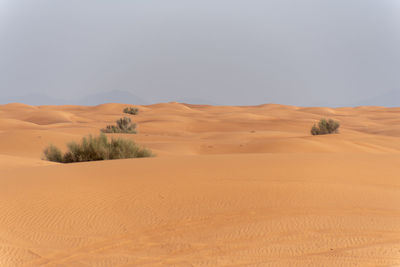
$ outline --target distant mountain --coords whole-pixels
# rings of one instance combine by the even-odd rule
[[[44,94],[28,94],[26,95],[14,97],[1,97],[0,100],[0,104],[17,103],[22,103],[30,105],[63,105],[68,103],[68,101],[59,99],[58,98],[54,98]]]
[[[145,100],[131,93],[126,91],[114,90],[115,91],[110,91],[106,92],[91,94],[79,100],[77,100],[76,104],[79,105],[95,105],[107,103],[112,103],[135,104],[149,104]]]
[[[22,103],[30,105],[97,105],[107,103],[139,104],[148,104],[145,100],[129,92],[116,90],[115,91],[111,91],[93,94],[88,95],[83,98],[79,99],[60,99],[56,98],[43,94],[29,94],[21,96],[15,97],[0,97],[0,104],[17,103]]]
[[[357,102],[352,106],[361,106],[365,105],[372,106],[377,106],[396,107],[400,107],[400,90],[394,90],[390,91],[384,92],[374,97],[365,99],[365,100]]]

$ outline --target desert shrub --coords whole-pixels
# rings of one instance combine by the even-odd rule
[[[52,145],[51,145],[45,149],[44,152],[45,158],[50,161],[56,162],[60,162],[63,160],[63,156],[61,150],[56,147]]]
[[[101,129],[101,132],[106,133],[124,133],[135,134],[136,132],[136,124],[131,122],[131,119],[127,117],[123,117],[125,118],[120,118],[120,119],[116,121],[116,125],[110,125],[106,126],[106,128]]]
[[[314,135],[321,135],[337,133],[340,126],[340,124],[339,122],[332,119],[327,120],[323,118],[319,121],[318,125],[316,125],[314,124],[311,129],[311,134]]]
[[[137,108],[131,107],[127,107],[122,111],[125,113],[133,115],[137,115],[139,111],[139,109]]]
[[[117,159],[136,158],[149,157],[153,156],[152,152],[147,149],[139,147],[136,143],[131,140],[121,138],[108,140],[106,135],[102,134],[97,137],[90,136],[84,137],[80,143],[72,142],[67,145],[68,150],[63,155],[58,148],[51,145],[47,148],[44,151],[45,158],[50,161],[63,163],[84,162],[89,161],[110,160]]]

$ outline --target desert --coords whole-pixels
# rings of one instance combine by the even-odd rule
[[[270,104],[254,106],[223,106],[195,105],[171,102],[136,107],[140,113],[131,118],[137,125],[137,134],[106,134],[130,139],[154,152],[156,157],[63,164],[43,160],[43,149],[51,143],[65,149],[65,144],[89,134],[99,134],[100,129],[123,116],[124,104],[106,104],[94,106],[34,106],[13,103],[0,106],[0,266],[400,266],[400,131],[399,122],[400,108],[369,106],[339,108],[303,107]],[[309,128],[321,118],[332,118],[341,122],[339,134],[312,136]]]

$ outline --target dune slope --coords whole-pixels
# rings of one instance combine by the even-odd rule
[[[217,107],[169,103],[140,107],[140,115],[131,117],[138,125],[139,135],[125,135],[152,149],[159,155],[154,158],[68,164],[56,164],[40,160],[43,148],[51,143],[64,147],[66,143],[89,133],[97,134],[101,128],[122,116],[123,105],[110,104],[93,107],[65,106],[34,107],[18,104],[0,105],[0,266],[396,266],[400,264],[400,178],[398,168],[400,161],[400,127],[395,126],[400,109],[369,107],[330,109],[269,105],[249,107]],[[340,119],[342,126],[340,135],[310,136],[309,130],[313,122],[322,117]]]

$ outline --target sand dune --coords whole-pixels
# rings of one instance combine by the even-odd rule
[[[338,108],[304,108],[292,106],[270,105],[238,107],[193,105],[177,103],[164,103],[140,107],[140,114],[131,118],[138,124],[138,135],[124,135],[149,148],[158,155],[154,158],[82,163],[62,165],[41,160],[43,148],[51,143],[64,148],[66,142],[80,139],[83,135],[99,133],[99,129],[125,115],[121,112],[125,105],[108,104],[91,107],[69,106],[46,106],[36,107],[20,104],[0,105],[0,266],[400,266],[400,176],[398,168],[400,161],[400,109],[376,107]],[[340,135],[312,136],[308,132],[313,123],[322,117],[338,119],[342,125]]]

